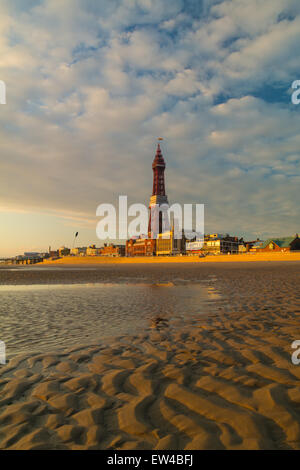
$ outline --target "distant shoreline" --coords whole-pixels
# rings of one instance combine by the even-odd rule
[[[264,253],[255,254],[229,255],[223,255],[207,256],[203,258],[196,256],[179,256],[139,257],[125,257],[93,256],[75,257],[67,256],[53,261],[47,260],[41,263],[36,263],[39,265],[76,264],[80,265],[87,264],[124,264],[155,263],[197,263],[220,262],[244,262],[267,261],[300,261],[300,252],[292,253],[283,253],[279,252],[271,253],[266,252]]]

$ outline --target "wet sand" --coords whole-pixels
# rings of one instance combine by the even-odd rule
[[[186,263],[172,262],[149,263],[145,267],[144,263],[129,263],[119,264],[114,262],[89,264],[85,263],[73,265],[65,263],[51,265],[44,263],[35,265],[15,266],[10,265],[0,266],[0,285],[49,284],[61,284],[65,283],[72,284],[94,282],[142,282],[151,280],[155,282],[167,282],[176,280],[197,281],[207,281],[212,277],[216,277],[222,282],[227,279],[227,275],[239,278],[243,283],[245,279],[250,279],[258,273],[264,273],[268,276],[278,275],[279,271],[288,274],[299,271],[300,260],[286,261],[275,261],[237,262],[228,263],[214,262],[205,263],[191,262]]]
[[[300,449],[300,367],[291,362],[291,343],[300,338],[300,262],[278,262],[178,265],[146,266],[146,277],[156,282],[175,282],[177,278],[191,282],[204,280],[222,296],[215,300],[213,311],[198,318],[187,319],[180,328],[170,329],[164,321],[157,319],[152,328],[137,335],[120,337],[89,346],[77,346],[68,351],[18,356],[0,368],[0,449]],[[145,267],[139,265],[125,266],[109,265],[93,269],[30,270],[0,271],[0,283],[85,282],[89,279],[107,281],[132,282],[145,276]]]

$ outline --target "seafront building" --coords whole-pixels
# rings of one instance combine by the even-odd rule
[[[52,250],[50,246],[49,248],[48,255],[49,258],[53,258],[54,259],[58,257],[59,255],[58,250]]]
[[[267,239],[257,251],[262,252],[281,252],[300,251],[300,239],[297,233],[294,237],[286,237]]]
[[[204,235],[204,239],[200,238],[190,242],[186,242],[186,250],[187,254],[191,255],[200,254],[225,254],[229,253],[232,254],[236,254],[240,252],[239,247],[242,242],[238,237],[229,236],[228,234],[224,235],[222,234],[216,233],[214,234],[210,234]]]
[[[261,247],[261,246],[264,241],[257,238],[256,240],[248,241],[243,241],[239,246],[239,252],[242,253],[246,253],[255,251],[257,248]]]
[[[64,256],[68,256],[70,253],[70,249],[64,246],[63,246],[58,249],[58,253],[60,257]]]
[[[158,234],[156,241],[156,255],[177,255],[185,253],[185,239],[183,235],[181,239],[174,237],[174,229],[170,230],[172,231],[165,232]]]
[[[126,245],[126,256],[132,257],[133,256],[152,256],[156,255],[156,239],[146,238],[136,238],[138,239],[133,239],[127,240]]]
[[[125,245],[120,244],[116,244],[110,243],[112,244],[107,244],[105,243],[103,247],[100,250],[100,255],[103,256],[107,256],[116,257],[125,256]]]
[[[246,244],[246,248],[248,248],[248,250],[245,250],[251,253],[255,253],[259,252],[262,247],[262,246],[264,243],[264,241],[262,240],[258,240],[250,244]]]
[[[76,247],[71,249],[70,254],[74,256],[84,256],[86,255],[87,247]]]
[[[216,254],[227,254],[225,253],[235,254],[239,252],[239,241],[238,237],[234,237],[227,235],[215,234],[211,234],[204,237],[204,242],[203,251],[207,253]]]
[[[41,262],[45,259],[49,258],[49,253],[45,252],[40,253],[38,252],[26,252],[22,255],[18,255],[13,258],[7,259],[5,261],[6,264],[19,264],[23,265],[34,264]]]
[[[105,243],[103,247],[96,247],[95,243],[87,247],[80,247],[72,248],[70,252],[71,256],[109,256],[114,257],[121,256],[125,256],[125,245],[118,244],[118,245],[112,243],[108,244]]]
[[[87,247],[86,252],[86,256],[100,256],[101,254],[101,249],[100,247],[96,247],[95,244],[94,244]]]
[[[202,237],[195,237],[195,239],[186,242],[186,254],[189,255],[198,255],[202,254],[202,250],[204,245],[204,238]]]

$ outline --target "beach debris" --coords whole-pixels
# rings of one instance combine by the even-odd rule
[[[152,319],[151,320],[151,328],[155,328],[158,329],[162,327],[167,327],[168,325],[168,320],[158,316]]]

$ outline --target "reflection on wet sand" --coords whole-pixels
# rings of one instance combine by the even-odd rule
[[[115,335],[133,334],[142,329],[147,328],[154,318],[164,318],[175,328],[175,322],[184,316],[192,316],[207,311],[212,289],[200,283],[189,286],[180,284],[168,283],[147,283],[131,284],[103,283],[48,285],[6,285],[0,286],[1,299],[0,314],[2,340],[6,342],[9,357],[19,353],[34,351],[52,351],[78,344],[94,343]]]

